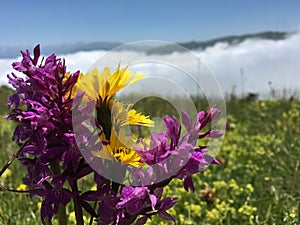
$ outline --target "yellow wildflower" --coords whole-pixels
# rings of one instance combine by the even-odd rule
[[[120,131],[118,137],[114,130],[111,132],[111,136],[109,144],[105,145],[104,148],[100,151],[94,151],[92,152],[94,156],[96,156],[100,158],[104,158],[113,160],[113,158],[114,158],[125,164],[129,164],[133,166],[140,166],[141,164],[139,155],[136,152],[133,147],[134,142],[132,136],[127,136],[126,137],[124,129]]]
[[[84,92],[83,102],[95,101],[96,117],[97,123],[99,124],[103,133],[100,137],[100,140],[106,143],[101,151],[94,151],[93,153],[96,157],[114,160],[114,158],[123,163],[132,165],[133,166],[139,166],[141,165],[139,156],[134,149],[135,139],[133,136],[126,136],[124,131],[120,129],[130,125],[153,126],[154,122],[149,117],[142,114],[133,109],[131,109],[132,105],[121,102],[115,99],[115,96],[117,92],[135,82],[143,77],[143,75],[135,76],[135,73],[131,73],[127,70],[128,66],[121,69],[119,64],[117,68],[113,73],[107,66],[101,74],[97,69],[95,69],[81,77],[80,75],[75,93]]]
[[[248,205],[244,205],[238,209],[238,213],[239,213],[245,216],[250,217],[258,210],[256,209],[258,208],[254,207]]]
[[[130,104],[125,104],[121,102],[116,101],[112,101],[112,103],[110,107],[112,125],[117,132],[121,128],[127,125],[133,125],[148,126],[152,126],[155,124],[154,123],[149,117],[137,112],[135,109],[131,109],[130,110],[131,106]]]
[[[219,220],[220,216],[220,212],[216,209],[212,209],[211,211],[207,211],[206,213],[207,219],[209,222],[214,222]]]
[[[251,194],[254,190],[254,189],[252,185],[251,184],[247,184],[246,187],[246,188]]]
[[[135,82],[143,77],[144,75],[135,76],[135,73],[130,73],[127,69],[128,66],[120,70],[120,66],[119,64],[116,71],[112,73],[108,67],[104,68],[103,72],[99,73],[98,69],[94,69],[90,72],[87,73],[78,80],[78,84],[76,92],[85,92],[85,100],[88,101],[99,100],[109,102],[114,96],[117,92]]]
[[[11,176],[12,173],[10,169],[6,169],[2,175],[0,177],[0,181],[2,181],[6,179],[7,177]]]
[[[216,189],[222,189],[227,187],[228,186],[226,182],[224,181],[215,181],[214,180],[213,185]]]
[[[17,188],[18,191],[21,191],[26,190],[27,186],[28,185],[23,184],[20,184]]]

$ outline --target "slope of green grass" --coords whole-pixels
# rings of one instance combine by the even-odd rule
[[[248,101],[235,99],[227,102],[228,120],[231,128],[226,133],[222,147],[217,156],[222,165],[218,166],[213,165],[202,175],[194,176],[196,193],[186,193],[183,188],[182,182],[173,182],[165,191],[165,195],[178,197],[179,201],[175,207],[168,211],[175,217],[178,224],[262,224],[290,224],[294,225],[299,224],[300,204],[300,105],[298,101],[285,99],[262,101]],[[26,194],[18,194],[0,190],[0,224],[40,224],[37,202],[32,202]],[[4,164],[16,148],[10,141],[14,124],[1,120],[0,127],[0,167]],[[16,160],[10,168],[10,172],[0,178],[0,183],[11,188],[16,188],[21,184],[24,173]],[[169,224],[158,218],[154,218],[146,224]]]

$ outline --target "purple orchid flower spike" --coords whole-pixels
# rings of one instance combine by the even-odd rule
[[[17,124],[12,138],[20,148],[17,154],[17,158],[27,173],[22,181],[28,186],[30,197],[38,196],[42,198],[41,212],[41,220],[43,224],[50,224],[54,215],[58,214],[59,225],[66,225],[66,206],[73,200],[77,225],[83,225],[83,209],[91,215],[90,223],[95,222],[101,225],[115,225],[144,224],[155,215],[162,219],[171,221],[176,224],[175,220],[168,211],[176,204],[178,198],[163,195],[164,188],[174,179],[182,180],[186,191],[194,191],[193,175],[204,172],[210,164],[220,164],[217,160],[208,153],[209,146],[197,146],[199,139],[218,138],[224,134],[211,125],[220,116],[221,111],[214,107],[206,111],[201,111],[193,120],[186,111],[181,111],[181,126],[178,118],[167,115],[163,118],[165,130],[158,133],[151,133],[149,140],[140,140],[135,146],[130,148],[120,141],[115,133],[121,132],[124,125],[113,132],[112,124],[108,121],[112,115],[110,105],[114,100],[116,90],[128,86],[133,75],[118,67],[114,77],[108,77],[109,82],[99,79],[101,84],[105,82],[105,90],[99,90],[101,85],[96,84],[96,91],[88,90],[98,99],[88,102],[83,101],[86,91],[75,93],[74,89],[80,85],[78,80],[83,79],[79,71],[69,74],[64,60],[60,59],[54,54],[44,58],[40,57],[40,45],[34,48],[33,57],[28,50],[22,52],[22,61],[12,63],[13,68],[25,76],[20,78],[14,73],[8,75],[9,82],[15,89],[15,93],[9,97],[7,105],[10,112],[5,118],[13,121]],[[126,105],[119,101],[120,117],[130,113],[142,121],[138,123],[133,119],[132,125],[137,124],[141,126],[144,124],[152,125],[152,121],[147,117],[133,110],[123,109]],[[90,175],[94,176],[94,187],[79,187],[78,181]],[[120,184],[111,178],[104,177],[105,172],[111,172],[116,177],[120,176]],[[115,165],[121,163],[120,170],[113,166],[107,171],[107,165]],[[95,74],[91,73],[92,81],[98,80]],[[106,72],[97,74],[104,77],[110,74]],[[97,116],[95,116],[95,103],[97,103]],[[94,157],[103,153],[104,157]],[[140,126],[137,132],[143,133]]]

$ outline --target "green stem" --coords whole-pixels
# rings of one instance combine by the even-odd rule
[[[61,204],[59,204],[58,215],[58,219],[59,225],[66,225],[68,224],[66,212],[66,206],[65,206]],[[58,162],[57,160],[52,163],[51,168],[54,175],[55,173],[55,175],[60,173],[60,169],[59,160]]]
[[[50,221],[46,218],[45,221],[46,225],[52,225],[52,222]]]
[[[68,224],[66,212],[66,207],[64,205],[60,204],[59,203],[58,217],[59,225],[66,225]]]
[[[79,225],[84,225],[83,216],[82,206],[79,198],[79,195],[77,195],[73,197],[74,207],[75,214],[76,218],[76,224]],[[72,192],[78,192],[78,187],[77,182],[76,180],[72,186]]]
[[[94,217],[91,215],[89,223],[89,225],[92,225],[94,220]],[[97,205],[97,201],[95,201],[94,204],[93,209],[95,210]]]

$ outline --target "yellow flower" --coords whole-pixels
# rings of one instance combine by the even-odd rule
[[[213,185],[216,189],[220,189],[219,190],[227,187],[228,186],[226,182],[224,181],[215,181],[214,180]]]
[[[246,188],[251,194],[254,190],[254,189],[252,185],[251,184],[247,184],[246,187]]]
[[[97,68],[88,73],[78,79],[78,84],[76,89],[76,93],[83,92],[85,93],[83,100],[85,102],[91,101],[95,101],[96,105],[96,115],[98,123],[100,124],[107,140],[111,137],[110,136],[112,125],[114,125],[114,129],[118,132],[121,126],[130,125],[153,126],[154,124],[149,117],[136,112],[134,109],[130,109],[131,105],[130,104],[126,105],[123,103],[116,101],[114,97],[117,92],[135,82],[143,77],[143,75],[135,76],[135,73],[130,73],[127,69],[128,66],[120,70],[120,65],[118,65],[117,69],[112,73],[107,66],[100,74]]]
[[[183,214],[179,214],[179,218],[180,224],[184,224],[185,222],[185,218]]]
[[[22,184],[18,186],[17,189],[19,191],[21,191],[26,190],[27,186],[28,185]]]
[[[99,73],[98,69],[94,69],[90,72],[87,73],[78,80],[78,84],[76,92],[85,92],[85,100],[98,100],[106,102],[109,102],[111,98],[113,98],[116,93],[120,90],[126,87],[140,79],[145,75],[135,76],[135,73],[131,73],[127,70],[128,66],[120,70],[120,65],[118,65],[117,69],[113,72],[110,71],[110,68],[105,67],[102,73]]]
[[[134,149],[133,146],[135,144],[134,140],[132,136],[127,136],[126,137],[124,129],[120,131],[118,137],[114,130],[112,130],[111,135],[110,142],[106,145],[102,147],[104,148],[100,151],[93,151],[92,154],[97,157],[102,158],[113,160],[116,159],[121,162],[125,164],[128,164],[134,166],[140,166],[143,164],[140,162],[140,158],[139,156]]]
[[[124,131],[121,128],[131,125],[149,126],[153,126],[154,122],[149,117],[142,114],[133,109],[131,109],[132,105],[121,102],[115,99],[116,93],[122,89],[130,85],[143,77],[143,75],[135,76],[135,73],[131,73],[127,70],[128,66],[121,69],[119,64],[115,71],[112,73],[108,67],[104,68],[103,72],[101,73],[96,69],[84,75],[79,77],[77,87],[75,93],[84,92],[83,102],[95,101],[96,117],[97,123],[99,124],[103,133],[100,137],[100,140],[109,144],[105,144],[103,149],[99,151],[93,151],[94,156],[107,159],[113,160],[115,159],[125,164],[129,164],[135,166],[139,166],[141,165],[139,156],[134,149],[135,140],[133,136],[126,136]]]
[[[238,209],[238,213],[242,214],[242,215],[250,217],[252,215],[258,210],[256,209],[258,208],[254,207],[248,205],[244,205]]]
[[[0,181],[4,181],[7,177],[11,176],[12,173],[10,169],[6,169],[2,175],[0,177]]]
[[[291,213],[288,215],[292,218],[295,218],[296,214],[295,216],[295,213]]]
[[[150,126],[154,126],[154,122],[147,116],[143,115],[142,113],[138,113],[135,109],[131,109],[130,110],[131,106],[130,104],[125,104],[121,102],[114,100],[111,105],[110,107],[111,113],[111,117],[112,125],[117,132],[121,128],[127,125],[131,125]]]
[[[216,209],[212,209],[211,211],[206,211],[206,216],[208,221],[211,222],[215,222],[219,220],[220,216],[220,212]]]
[[[199,205],[194,204],[190,204],[190,209],[192,213],[192,215],[193,215],[197,214],[201,212],[201,206]]]

